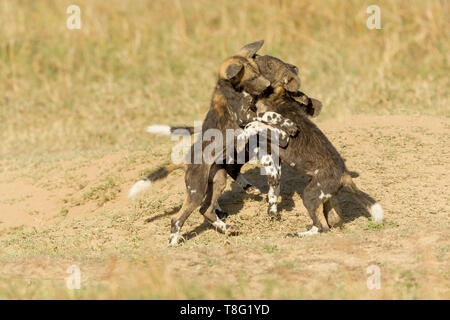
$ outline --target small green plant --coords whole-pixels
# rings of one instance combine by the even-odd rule
[[[69,212],[70,211],[66,208],[62,208],[60,212],[60,215],[64,217],[66,217]]]
[[[406,288],[407,292],[410,292],[419,288],[419,284],[416,279],[411,270],[406,270],[400,273],[400,279],[397,283],[397,287],[398,286]]]
[[[216,264],[217,262],[217,260],[213,258],[209,258],[209,257],[205,259],[205,264],[208,266],[212,266]]]
[[[107,202],[115,199],[120,192],[121,191],[119,186],[110,176],[106,182],[98,186],[91,188],[89,192],[85,193],[82,199],[86,201],[89,200],[95,200],[98,206],[101,206]]]
[[[272,245],[264,244],[263,247],[263,251],[266,253],[271,253],[269,254],[276,252],[278,249],[277,245]]]
[[[367,225],[367,230],[378,231],[382,229],[383,227],[383,222],[377,222],[370,220]]]

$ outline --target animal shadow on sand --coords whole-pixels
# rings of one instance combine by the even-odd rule
[[[224,193],[219,199],[219,204],[226,204],[226,208],[221,208],[226,212],[226,216],[233,214],[237,214],[243,207],[243,200],[249,198],[255,201],[263,201],[264,197],[261,195],[257,195],[247,194],[243,189],[233,182],[231,185],[231,190]],[[205,231],[211,229],[217,229],[205,220],[203,223],[192,230],[187,232],[182,235],[182,239],[186,241],[196,237]],[[227,234],[230,236],[234,236],[239,235],[239,231],[232,231]],[[200,209],[200,211],[204,210],[207,205],[208,204],[204,204]],[[228,210],[229,207],[232,210]],[[226,218],[222,219],[226,221]]]
[[[236,183],[231,183],[232,191],[227,191],[232,194],[233,200],[229,201],[226,200],[221,202],[228,203],[226,204],[232,203],[236,206],[233,207],[233,214],[237,214],[243,206],[243,202],[244,198],[250,198],[255,201],[263,201],[264,197],[260,195],[251,195],[244,192]],[[207,230],[216,228],[206,221],[196,227],[192,230],[184,233],[181,237],[181,241],[186,241],[190,239],[194,238]],[[151,223],[157,220],[176,214],[183,206],[179,205],[174,207],[159,214],[149,217],[144,220],[144,223]],[[227,234],[233,236],[240,234],[238,231],[233,231]],[[206,205],[204,204],[200,209],[200,211],[204,209]],[[236,197],[235,194],[240,194],[240,196]],[[226,215],[229,215],[228,211]]]
[[[177,205],[179,206],[174,207],[167,211],[165,211],[162,213],[148,218],[143,222],[147,223],[151,223],[152,222],[168,216],[172,215],[176,213],[181,209],[181,205]]]
[[[266,201],[266,195],[268,191],[267,177],[260,174],[262,168],[256,167],[245,171],[245,177],[265,194],[257,195],[248,194],[239,186],[232,181],[230,190],[225,191],[219,200],[222,209],[229,215],[239,214],[243,208],[244,201],[248,199],[255,201]],[[279,212],[296,210],[297,214],[307,214],[306,210],[301,202],[296,205],[293,199],[296,192],[301,198],[302,191],[308,183],[310,179],[287,166],[282,164],[281,187],[281,201],[278,206]],[[361,216],[370,217],[370,214],[364,206],[356,199],[356,195],[344,188],[337,194],[337,199],[342,211],[344,223],[350,222]],[[185,241],[192,239],[204,232],[210,229],[216,229],[209,223],[205,221],[193,229],[184,233],[181,238]],[[147,218],[144,223],[149,223],[174,214],[180,210],[180,205],[169,210],[157,215]],[[349,172],[353,179],[360,175],[356,172]],[[236,231],[228,234],[232,236],[240,234]]]
[[[303,190],[309,182],[310,178],[299,173],[288,166],[283,164],[280,184],[281,188],[280,196],[282,201],[278,204],[278,209],[282,215],[282,211],[294,211],[298,214],[303,214],[308,215],[306,210],[303,206],[302,202],[296,204],[293,199],[296,192],[301,198]],[[223,210],[227,212],[229,215],[238,214],[243,207],[244,200],[250,198],[260,201],[266,201],[266,195],[268,191],[267,177],[260,174],[260,168],[256,167],[246,171],[245,175],[251,183],[258,187],[265,194],[261,196],[247,195],[244,191],[233,182],[231,190],[225,192],[219,200]],[[337,198],[338,202],[342,211],[344,223],[350,222],[361,216],[370,217],[370,213],[357,198],[357,195],[343,187],[339,193],[338,191]],[[357,178],[359,174],[353,171],[349,173],[353,178]]]

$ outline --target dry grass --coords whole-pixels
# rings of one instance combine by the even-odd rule
[[[69,31],[66,27],[66,8],[73,1],[19,1],[5,0],[0,5],[1,30],[0,35],[0,123],[1,155],[15,156],[23,152],[30,154],[71,149],[80,150],[122,146],[130,143],[143,146],[148,138],[141,129],[150,122],[170,121],[176,124],[183,124],[202,119],[208,107],[219,63],[245,43],[263,38],[267,42],[261,52],[278,56],[299,66],[304,84],[302,89],[325,102],[324,118],[367,112],[379,114],[416,113],[448,115],[449,33],[449,1],[391,1],[382,3],[382,30],[367,30],[365,23],[368,16],[365,11],[371,1],[219,1],[138,1],[76,1],[82,11],[82,30]]]
[[[82,30],[69,31],[66,27],[66,8],[72,1],[22,1],[4,0],[0,2],[0,140],[0,298],[118,298],[228,299],[245,298],[289,299],[414,298],[449,299],[449,222],[450,198],[441,195],[448,192],[449,104],[449,1],[392,1],[380,3],[383,30],[367,30],[365,9],[372,1],[180,1],[76,1],[82,11]],[[347,197],[340,200],[347,218],[344,229],[308,239],[284,239],[286,232],[305,230],[310,222],[297,191],[303,180],[286,168],[282,184],[282,222],[273,224],[265,218],[265,199],[248,197],[231,185],[220,202],[242,234],[229,238],[202,224],[202,217],[195,212],[184,227],[185,244],[172,250],[167,248],[169,216],[180,207],[184,194],[182,172],[175,173],[139,198],[129,202],[124,196],[133,182],[147,170],[167,160],[172,141],[162,138],[151,138],[143,129],[150,123],[190,124],[205,117],[220,62],[248,42],[261,39],[266,41],[261,53],[274,55],[299,66],[304,91],[325,103],[318,123],[347,160],[349,167],[362,173],[357,183],[385,205],[387,220],[382,226],[369,222]],[[79,264],[82,271],[82,290],[67,291],[64,281],[68,265]],[[382,291],[368,291],[365,269],[373,263],[382,269]],[[250,168],[245,174],[262,186],[266,183]]]
[[[386,212],[386,222],[380,225],[367,220],[361,207],[347,193],[340,196],[346,222],[343,228],[324,235],[303,239],[285,238],[286,233],[306,230],[311,223],[299,195],[306,181],[284,166],[281,187],[281,222],[270,222],[265,213],[267,204],[264,198],[246,196],[235,184],[230,184],[220,201],[222,207],[231,214],[227,221],[237,227],[240,234],[228,237],[203,224],[201,214],[194,212],[183,229],[184,243],[176,248],[167,248],[170,216],[180,208],[184,196],[183,173],[177,172],[130,202],[126,197],[127,191],[136,178],[150,167],[162,162],[172,143],[167,139],[150,140],[150,150],[99,151],[61,157],[36,156],[26,162],[6,161],[7,169],[0,176],[0,298],[118,298],[206,298],[235,299],[239,298],[292,299],[314,298],[350,299],[371,298],[394,299],[441,299],[450,297],[450,263],[449,256],[450,198],[445,196],[450,175],[445,157],[449,150],[450,127],[448,121],[434,116],[356,116],[341,122],[332,119],[319,123],[347,160],[347,165],[361,174],[356,184],[381,202]],[[82,289],[73,291],[65,287],[66,268],[78,264],[82,272]],[[366,268],[374,263],[381,268],[381,290],[368,291]],[[245,175],[260,187],[267,189],[265,178],[258,175],[259,169],[247,165]]]

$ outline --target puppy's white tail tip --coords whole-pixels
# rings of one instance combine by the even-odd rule
[[[382,222],[384,216],[384,212],[381,206],[378,202],[376,202],[371,206],[369,210],[372,217],[375,222]]]
[[[134,184],[129,191],[128,196],[128,198],[131,198],[145,189],[149,187],[150,187],[151,183],[149,180],[140,180]]]
[[[167,125],[151,125],[146,128],[146,130],[147,132],[152,134],[171,135],[171,127]]]

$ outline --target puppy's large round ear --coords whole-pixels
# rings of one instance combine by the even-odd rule
[[[297,66],[287,63],[286,62],[287,66],[291,69],[291,71],[297,75],[298,75],[298,73],[299,71]]]
[[[294,76],[290,77],[285,77],[283,81],[283,86],[287,91],[292,92],[296,92],[300,89],[301,81],[300,83],[300,78],[297,76]]]
[[[319,100],[312,98],[310,98],[312,106],[313,113],[312,111],[312,117],[317,117],[320,113],[322,109],[322,104]]]
[[[231,80],[239,75],[239,74],[243,69],[243,65],[231,64],[226,67],[224,76],[225,76],[226,79]]]
[[[239,55],[250,58],[254,56],[259,49],[263,46],[264,42],[264,40],[259,40],[261,41],[258,41],[248,44],[241,48],[237,55]]]

